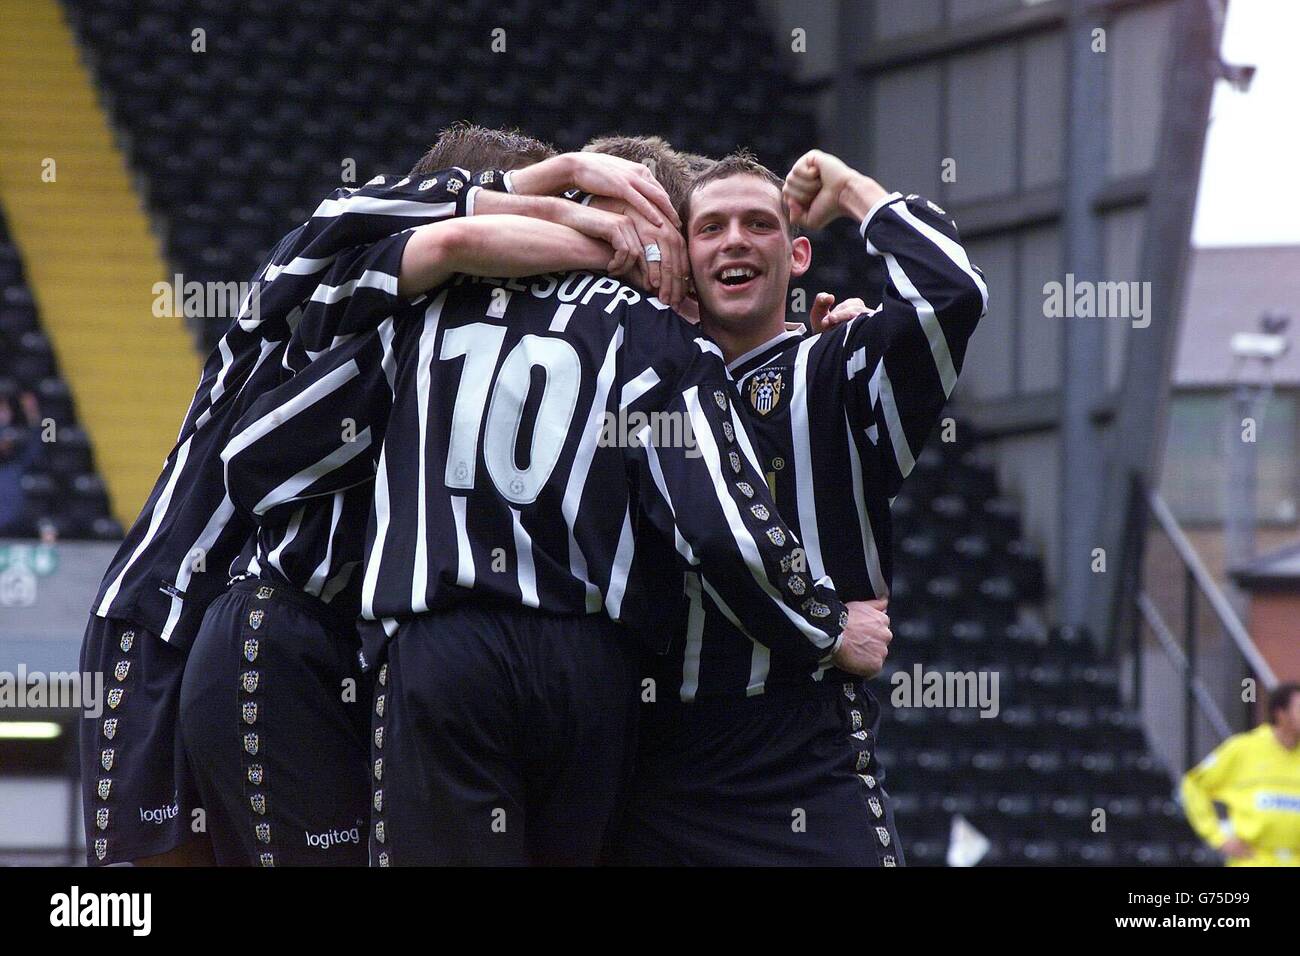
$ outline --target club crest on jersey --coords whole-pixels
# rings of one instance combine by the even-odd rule
[[[790,591],[797,596],[801,596],[806,592],[807,584],[805,580],[801,575],[791,575],[788,581],[788,586]]]
[[[266,811],[266,803],[265,796],[260,793],[255,793],[250,796],[250,805],[253,811],[259,815],[264,815]]]
[[[111,791],[112,782],[111,778],[101,778],[97,784],[97,794],[101,800],[107,801]]]
[[[381,781],[383,774],[383,758],[379,758],[374,761],[373,773],[375,781]]]
[[[244,735],[243,741],[245,752],[252,756],[257,755],[259,748],[259,738],[257,733],[249,733]]]
[[[124,660],[117,663],[114,672],[115,679],[120,683],[125,680],[129,672],[130,666],[130,662]]]
[[[245,692],[250,694],[254,693],[258,689],[260,677],[259,672],[250,670],[243,672],[241,679],[242,687]]]
[[[373,802],[373,807],[375,812],[382,813],[383,809],[383,793],[382,789],[377,789],[374,791]]]
[[[260,786],[264,778],[264,774],[262,766],[258,764],[253,764],[248,767],[247,774],[247,778],[250,783],[255,786]]]
[[[445,189],[452,194],[458,194],[463,187],[464,183],[461,179],[453,177],[447,181]]]
[[[858,730],[862,727],[863,719],[861,711],[854,709],[850,713],[851,722],[854,730]]]
[[[731,467],[735,473],[740,473],[742,469],[740,457],[738,453],[734,451],[728,452],[728,459]]]
[[[115,756],[115,749],[104,749],[101,753],[101,765],[104,771],[111,771],[114,764]]]
[[[485,186],[492,184],[495,180],[495,171],[490,169],[480,173],[478,179],[479,184]]]
[[[842,685],[842,689],[845,696],[849,701],[854,701],[856,698],[855,688],[852,682],[846,682]]]
[[[771,516],[769,511],[762,503],[757,503],[751,507],[751,512],[758,520],[763,521],[767,520]]]
[[[883,808],[878,798],[872,796],[868,798],[868,803],[875,817],[879,818],[883,816]]]
[[[386,662],[381,667],[379,671],[378,681],[381,686],[386,686],[388,671],[388,666]]]
[[[273,854],[269,852],[260,853],[260,864],[264,867],[274,867],[274,861]]]
[[[257,589],[256,596],[260,600],[267,600],[274,594],[274,588],[267,586],[261,586]]]
[[[135,641],[135,634],[134,630],[128,630],[122,633],[120,640],[120,647],[123,653],[129,653]]]
[[[258,707],[257,703],[250,701],[243,704],[241,708],[241,716],[245,723],[251,725],[255,723],[257,719]]]
[[[735,434],[734,429],[730,422],[724,421],[722,424],[722,430],[728,442],[735,442]]]
[[[259,648],[259,642],[255,639],[247,639],[244,644],[244,655],[247,661],[251,663],[255,661],[257,657]]]
[[[725,393],[721,390],[715,390],[713,393],[713,397],[718,407],[721,411],[726,412],[728,407]]]
[[[883,847],[889,847],[891,840],[889,832],[884,826],[878,826],[875,828],[879,841]]]
[[[119,705],[123,697],[123,690],[120,688],[113,688],[108,691],[107,700],[110,709],[116,709]]]
[[[775,545],[779,547],[784,545],[786,541],[786,537],[784,531],[779,527],[773,527],[768,529],[766,533],[769,540]]]
[[[422,181],[418,184],[417,189],[419,191],[426,191],[434,186],[437,182],[437,178],[430,178]]]
[[[766,369],[755,373],[749,380],[748,393],[750,403],[755,412],[762,416],[766,416],[776,409],[784,391],[784,370],[779,369]]]
[[[255,833],[258,840],[264,844],[270,844],[271,832],[270,823],[258,823],[255,827]]]
[[[384,714],[386,699],[386,695],[381,694],[376,697],[375,706],[376,715],[382,718]]]
[[[390,865],[388,852],[383,852],[379,854],[378,861],[378,865],[381,867],[387,867]]]
[[[859,774],[860,778],[869,789],[874,789],[877,785],[876,779],[871,774]]]
[[[374,743],[376,748],[383,749],[384,729],[382,726],[374,729]]]
[[[109,718],[104,720],[103,725],[103,734],[106,739],[111,741],[115,736],[118,725],[118,719],[114,718]]]
[[[249,618],[249,625],[252,629],[256,630],[260,628],[263,622],[265,613],[263,609],[258,609],[251,612]]]
[[[101,861],[105,859],[107,854],[107,840],[104,838],[98,838],[95,842],[95,848],[96,858]]]
[[[828,616],[830,612],[830,608],[825,604],[816,600],[815,598],[811,598],[803,604],[803,609],[812,616],[818,618],[824,618]]]
[[[747,498],[752,498],[754,494],[754,488],[747,482],[739,481],[736,486],[741,493]]]
[[[97,809],[95,818],[97,828],[101,830],[106,830],[109,822],[109,809],[105,807]]]
[[[865,772],[868,768],[870,763],[870,751],[862,751],[857,754],[856,767],[856,772],[860,774]]]
[[[385,842],[386,835],[384,822],[381,820],[376,823],[375,828],[375,839],[381,844]]]

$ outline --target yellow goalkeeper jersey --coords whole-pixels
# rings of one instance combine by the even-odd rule
[[[1184,776],[1181,795],[1189,823],[1206,842],[1217,849],[1233,834],[1255,850],[1251,858],[1227,861],[1234,866],[1300,866],[1300,746],[1288,750],[1279,742],[1271,724],[1265,723],[1250,731],[1230,737]],[[1229,812],[1226,826],[1220,823],[1213,803],[1223,803]]]

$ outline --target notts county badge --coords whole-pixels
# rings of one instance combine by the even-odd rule
[[[251,663],[256,660],[258,653],[259,645],[257,639],[247,639],[244,644],[244,655],[247,661]]]
[[[115,667],[114,673],[115,679],[119,682],[124,681],[128,675],[130,667],[130,661],[123,660],[118,662]]]
[[[257,690],[259,683],[259,672],[251,670],[243,672],[241,676],[241,681],[243,689],[246,693],[252,694]]]
[[[129,653],[136,637],[134,630],[128,630],[122,633],[120,641],[120,647],[123,653]]]
[[[727,401],[725,393],[720,390],[715,390],[713,394],[714,400],[720,410],[727,411]]]
[[[104,720],[103,725],[103,731],[104,737],[108,740],[112,740],[115,736],[118,724],[118,719],[114,718],[109,718]]]
[[[264,617],[264,610],[258,609],[251,612],[249,618],[249,625],[252,629],[256,630],[261,627]]]
[[[250,783],[255,786],[260,786],[264,778],[263,767],[259,764],[253,764],[248,767],[247,774],[247,778]]]
[[[259,748],[259,736],[255,733],[249,733],[244,735],[243,741],[245,752],[254,757],[258,752]]]
[[[255,723],[257,718],[258,708],[257,702],[250,702],[243,703],[241,710],[242,719],[247,724],[251,725]]]
[[[747,391],[750,403],[755,412],[762,416],[768,416],[779,404],[784,388],[783,369],[762,369],[750,378]]]
[[[113,688],[108,691],[107,699],[110,709],[116,709],[122,701],[123,692],[121,688]]]
[[[270,844],[271,832],[269,823],[260,823],[255,826],[255,832],[258,840],[264,844]]]

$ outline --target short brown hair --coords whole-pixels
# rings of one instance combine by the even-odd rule
[[[669,197],[674,209],[680,209],[690,181],[690,171],[682,157],[667,141],[657,136],[634,136],[610,135],[593,139],[584,146],[583,151],[597,152],[644,164],[648,166]]]
[[[452,167],[462,167],[474,172],[490,169],[512,170],[525,167],[557,155],[555,148],[549,144],[527,135],[517,129],[492,129],[461,121],[441,131],[434,145],[423,155],[410,172],[410,176],[421,176]]]
[[[1292,696],[1300,693],[1300,683],[1294,682],[1280,683],[1271,693],[1268,702],[1269,722],[1276,724],[1279,713],[1290,708]]]
[[[693,177],[699,175],[714,165],[716,160],[702,154],[694,153],[681,153],[679,154]]]
[[[681,217],[684,225],[689,223],[691,198],[697,191],[710,183],[740,175],[751,175],[770,183],[781,196],[784,181],[770,169],[758,161],[757,157],[747,149],[741,149],[731,153],[712,164],[694,177],[686,191],[686,195],[681,207]],[[783,196],[780,202],[781,213],[791,237],[798,233],[790,222]]]

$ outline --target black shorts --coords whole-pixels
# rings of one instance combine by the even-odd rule
[[[604,618],[558,616],[530,610],[463,607],[411,619],[400,626],[378,670],[372,740],[372,865],[589,865],[597,863],[629,771],[635,731],[636,679],[630,636]]]
[[[823,684],[742,699],[684,704],[676,699],[642,704],[637,767],[629,790],[627,808],[611,847],[610,862],[627,865],[764,865],[901,866],[905,862],[876,751],[880,706],[860,680],[827,681]]]
[[[180,722],[184,742],[206,812],[206,824],[218,865],[366,865],[369,792],[367,762],[372,680],[360,672],[357,657],[359,641],[353,628],[317,599],[298,590],[250,579],[239,582],[209,607],[189,656],[181,697]]]
[[[104,698],[99,715],[81,717],[79,740],[83,813],[87,839],[87,859],[91,865],[127,862],[171,851],[196,836],[191,826],[198,801],[179,735],[177,722],[185,654],[143,628],[121,620],[91,616],[83,642],[80,667],[83,674],[102,675]]]

